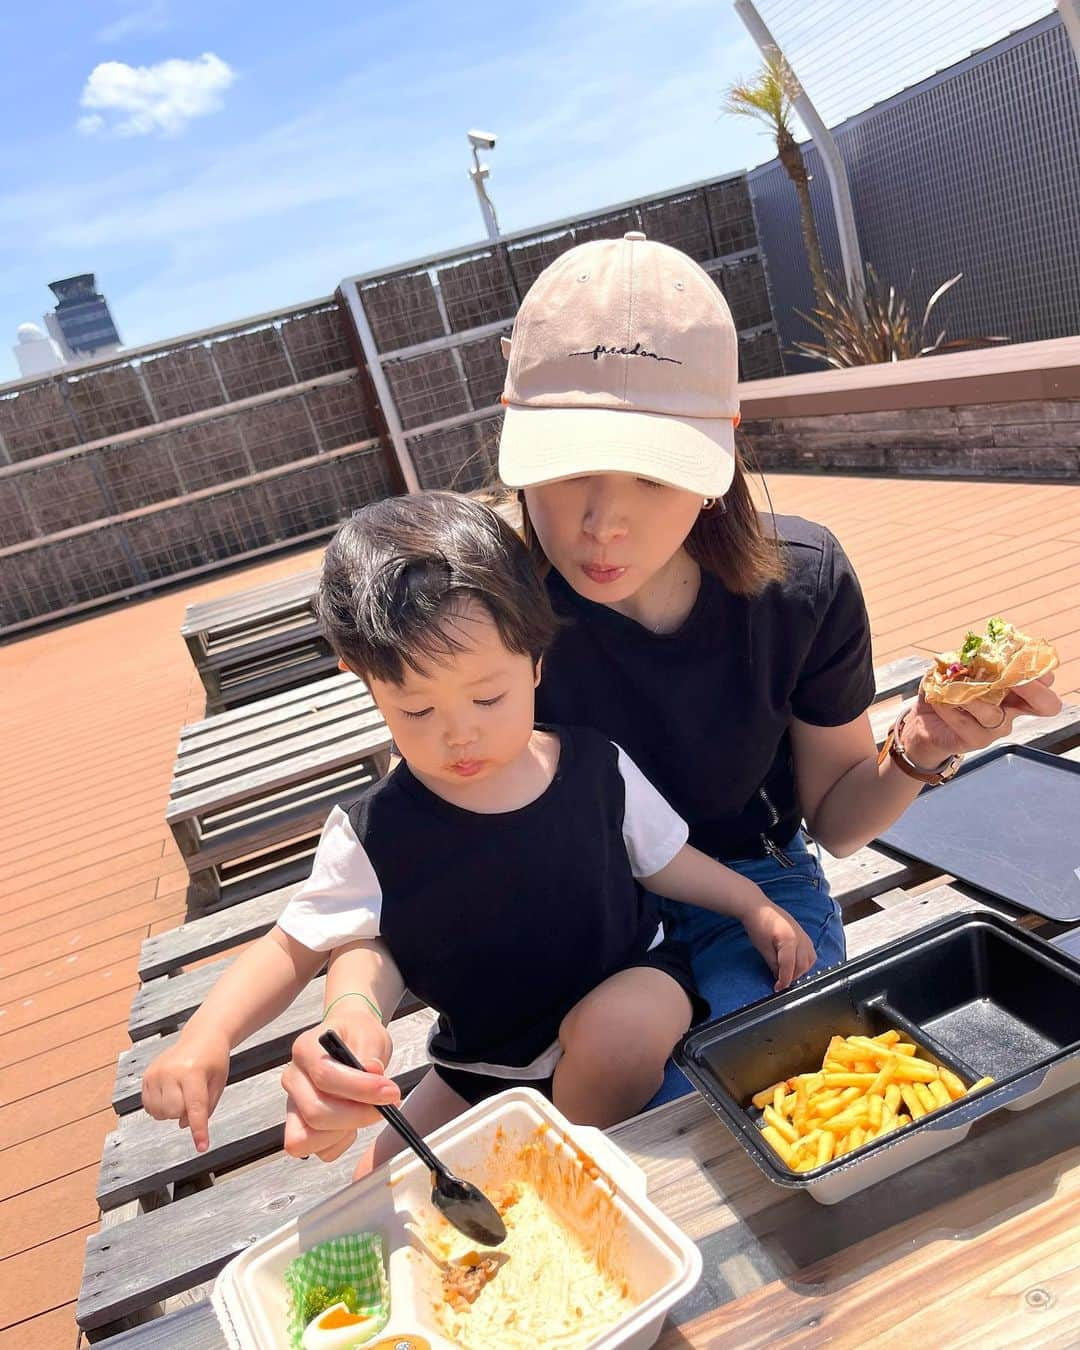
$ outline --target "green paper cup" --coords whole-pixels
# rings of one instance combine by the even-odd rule
[[[331,1239],[312,1248],[292,1260],[286,1270],[284,1278],[291,1297],[288,1330],[292,1350],[300,1350],[304,1330],[318,1312],[307,1314],[311,1303],[319,1299],[320,1289],[333,1294],[344,1287],[355,1293],[355,1312],[373,1318],[368,1326],[358,1329],[355,1345],[362,1345],[385,1327],[390,1313],[390,1293],[385,1271],[382,1239],[378,1234],[362,1233]]]

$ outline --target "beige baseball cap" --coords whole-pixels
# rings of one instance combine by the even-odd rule
[[[499,453],[499,474],[508,486],[521,487],[589,473],[622,472],[650,478],[709,497],[723,496],[734,474],[734,432],[739,420],[737,335],[730,311],[718,286],[700,266],[682,252],[633,230],[620,239],[589,242],[569,249],[539,275],[522,303],[509,340],[502,340],[509,363],[502,401],[506,408]]]

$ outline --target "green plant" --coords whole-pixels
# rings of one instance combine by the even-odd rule
[[[851,297],[842,283],[829,275],[813,315],[795,311],[823,336],[824,342],[795,341],[793,351],[830,367],[840,368],[910,359],[953,351],[985,348],[1010,341],[1009,337],[989,336],[945,340],[945,327],[932,339],[929,326],[934,305],[964,276],[961,272],[939,286],[927,302],[920,322],[916,320],[909,299],[892,284],[880,278],[871,264],[865,264],[865,284],[857,296]],[[909,295],[914,281],[914,270],[908,282]]]
[[[781,53],[774,48],[770,50],[763,67],[753,78],[733,84],[726,91],[722,110],[727,114],[749,117],[763,124],[775,139],[778,157],[796,191],[802,232],[817,303],[824,306],[827,278],[809,191],[810,178],[792,128],[791,118],[794,102],[802,91],[793,71]]]

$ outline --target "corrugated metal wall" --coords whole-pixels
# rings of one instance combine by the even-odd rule
[[[863,255],[883,277],[906,287],[912,268],[917,270],[912,294],[920,309],[937,285],[961,271],[965,277],[934,310],[951,337],[1001,333],[1018,342],[1045,339],[1080,332],[1080,70],[1061,21],[1056,13],[834,129],[835,140],[847,167]],[[792,311],[812,309],[813,300],[793,189],[777,160],[748,174],[788,371],[822,368],[785,352],[792,340],[814,334]],[[840,271],[840,255],[827,178],[817,152],[810,142],[803,148],[812,177],[811,194],[828,268]]]

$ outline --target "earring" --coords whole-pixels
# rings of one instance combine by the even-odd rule
[[[701,509],[704,512],[710,511],[715,507],[717,500],[715,497],[707,497],[703,499],[703,503]]]

